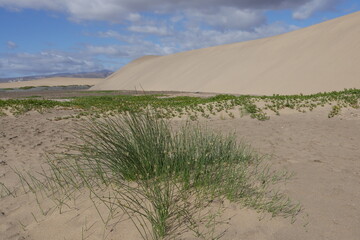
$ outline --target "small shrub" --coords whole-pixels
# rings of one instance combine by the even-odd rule
[[[338,105],[334,105],[333,107],[332,105],[332,108],[329,114],[328,115],[329,118],[331,118],[340,114],[341,108],[342,107]]]

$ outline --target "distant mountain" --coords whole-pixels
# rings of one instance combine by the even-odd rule
[[[59,77],[63,77],[82,78],[105,78],[113,73],[112,71],[108,70],[102,70],[100,71],[90,72],[70,73],[61,73],[46,75],[42,75],[26,76],[20,77],[4,78],[0,78],[0,82],[5,82],[22,81],[26,81],[40,79],[44,78]]]

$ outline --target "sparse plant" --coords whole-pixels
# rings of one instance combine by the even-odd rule
[[[329,114],[328,115],[329,118],[331,118],[335,116],[340,114],[341,108],[342,107],[338,105],[334,105],[333,107],[332,105],[332,108]]]

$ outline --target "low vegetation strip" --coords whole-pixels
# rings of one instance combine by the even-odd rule
[[[253,118],[260,120],[268,120],[268,112],[273,112],[279,115],[282,109],[292,109],[302,112],[311,111],[319,106],[332,105],[332,108],[328,116],[332,117],[340,113],[342,108],[350,107],[358,109],[360,101],[360,89],[345,89],[344,91],[324,93],[320,93],[311,95],[286,95],[258,96],[242,95],[244,96],[222,95],[206,98],[181,96],[177,97],[168,97],[165,95],[144,95],[138,96],[118,95],[96,96],[84,96],[74,97],[70,99],[72,101],[60,101],[40,99],[16,99],[0,100],[0,114],[5,114],[9,112],[16,115],[32,110],[41,111],[57,107],[59,108],[76,109],[81,111],[77,114],[69,117],[80,117],[85,115],[89,115],[97,117],[107,115],[126,112],[140,112],[150,108],[155,111],[158,117],[168,118],[177,117],[188,116],[192,119],[196,119],[200,117],[208,118],[216,113],[223,112],[234,118],[234,113],[230,110],[239,110],[242,115],[248,114]]]

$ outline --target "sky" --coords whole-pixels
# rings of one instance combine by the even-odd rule
[[[131,61],[144,55],[166,55],[178,52],[212,46],[256,39],[284,33],[348,14],[360,10],[360,2],[356,0],[0,0],[0,78],[49,74],[68,72],[90,72],[106,69],[115,71]]]

